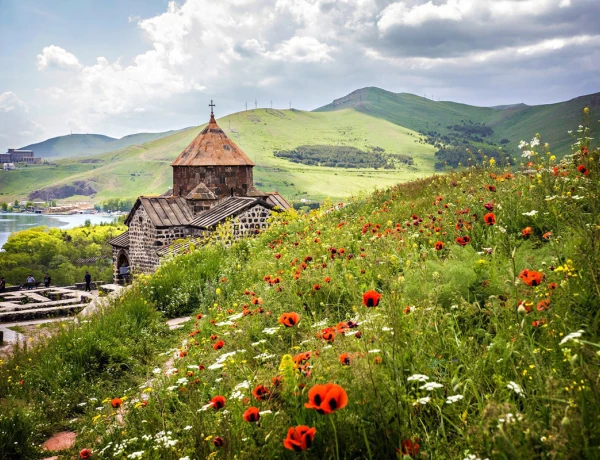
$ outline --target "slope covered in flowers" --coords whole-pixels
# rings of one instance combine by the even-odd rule
[[[495,165],[404,184],[345,204],[329,204],[307,217],[283,213],[265,234],[226,247],[217,241],[164,264],[155,276],[140,279],[121,303],[144,301],[173,317],[192,310],[193,314],[174,347],[160,354],[164,367],[149,363],[136,383],[81,396],[84,409],[73,425],[78,432],[77,451],[100,458],[402,458],[596,458],[600,447],[598,325],[600,246],[599,151],[590,149],[583,130],[575,153],[558,164],[537,137],[523,148],[526,163],[522,172],[507,171]]]

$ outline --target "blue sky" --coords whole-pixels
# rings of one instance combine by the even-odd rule
[[[311,110],[360,87],[371,86],[478,105],[492,105],[522,102],[530,104],[550,103],[600,91],[596,69],[600,56],[600,2],[593,0],[183,0],[174,3],[162,0],[46,1],[0,0],[0,150],[23,145],[70,132],[100,133],[117,137],[140,131],[164,131],[206,122],[209,99],[216,100],[218,116],[241,110],[247,100],[252,107],[255,97],[261,106],[287,107],[289,99],[296,108]]]

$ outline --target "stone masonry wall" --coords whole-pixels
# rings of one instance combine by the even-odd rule
[[[246,196],[253,183],[253,174],[251,166],[213,166],[201,167],[183,166],[177,167],[176,165],[173,169],[173,192],[174,196],[185,196],[200,183],[204,183],[219,199],[230,196],[232,188],[235,196]]]
[[[271,214],[271,210],[260,205],[257,205],[238,215],[232,222],[234,236],[235,240],[241,237],[251,236],[266,229],[268,226],[268,219]]]
[[[148,273],[153,272],[158,263],[158,259],[155,254],[153,245],[157,235],[156,230],[146,211],[142,205],[136,211],[129,225],[129,238],[130,244],[129,251],[129,255],[131,263],[131,271],[134,273]]]

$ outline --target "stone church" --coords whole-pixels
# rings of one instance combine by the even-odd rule
[[[161,257],[186,250],[192,244],[198,244],[220,224],[230,220],[234,238],[253,235],[266,228],[271,213],[286,210],[291,205],[277,192],[264,193],[253,186],[253,162],[224,132],[215,121],[211,100],[211,117],[209,123],[183,151],[171,165],[173,169],[173,189],[160,196],[139,196],[124,222],[129,229],[109,242],[113,249],[114,282],[124,283],[135,273],[151,273],[158,267]]]

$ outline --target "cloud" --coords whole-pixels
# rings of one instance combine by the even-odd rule
[[[184,0],[170,3],[162,13],[142,19],[129,15],[130,27],[137,27],[147,39],[148,47],[131,59],[109,60],[101,56],[77,56],[55,45],[44,48],[38,58],[39,70],[64,69],[61,84],[39,90],[39,103],[53,107],[71,126],[119,135],[154,124],[156,130],[203,121],[198,119],[198,100],[217,100],[219,114],[243,109],[246,101],[259,99],[259,106],[269,106],[269,100],[286,108],[291,97],[300,108],[310,109],[360,87],[375,85],[393,90],[419,93],[432,92],[469,103],[504,103],[499,98],[537,97],[555,100],[578,91],[597,92],[593,74],[582,75],[581,69],[593,69],[593,63],[600,53],[600,3],[596,0],[225,0]]]
[[[49,46],[44,48],[41,54],[37,55],[37,64],[38,70],[44,70],[48,68],[65,69],[81,69],[82,67],[76,56],[62,48],[54,45]]]
[[[18,148],[23,146],[28,143],[32,139],[41,136],[44,131],[42,127],[30,118],[29,107],[14,93],[9,91],[0,94],[0,151],[2,152],[9,148]]]

